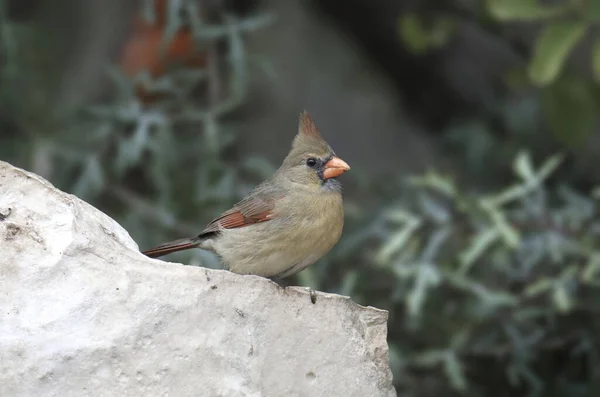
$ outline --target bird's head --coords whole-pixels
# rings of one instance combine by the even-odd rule
[[[326,141],[322,138],[318,129],[307,112],[305,110],[300,116],[298,132],[293,142],[291,150],[283,162],[279,172],[288,179],[293,182],[302,184],[309,188],[315,189],[338,190],[342,187],[336,178],[350,169],[349,165],[338,157]]]

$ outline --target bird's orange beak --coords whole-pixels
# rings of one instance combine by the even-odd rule
[[[341,159],[337,157],[333,157],[324,165],[323,176],[325,180],[336,177],[351,169],[350,168],[349,165]]]

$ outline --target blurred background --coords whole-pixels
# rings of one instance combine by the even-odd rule
[[[294,277],[289,283],[351,296],[355,302],[389,310],[389,347],[395,386],[400,396],[600,396],[600,258],[598,208],[600,173],[598,122],[600,99],[600,0],[345,0],[62,0],[0,0],[0,159],[42,175],[59,188],[88,201],[121,223],[143,250],[176,237],[193,236],[278,167],[291,145],[300,112],[306,108],[336,152],[353,167],[343,178],[346,215],[343,239],[326,258]],[[171,255],[167,260],[218,268],[219,261],[210,253],[197,250]]]

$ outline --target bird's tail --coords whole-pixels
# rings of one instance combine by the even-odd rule
[[[197,236],[193,238],[185,238],[176,240],[162,244],[158,246],[142,252],[145,255],[151,258],[154,258],[166,255],[172,253],[180,251],[198,247],[201,241]]]

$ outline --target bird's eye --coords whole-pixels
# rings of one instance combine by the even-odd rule
[[[317,160],[316,159],[311,157],[312,158],[308,158],[306,161],[307,166],[312,167],[313,167],[317,164]]]

